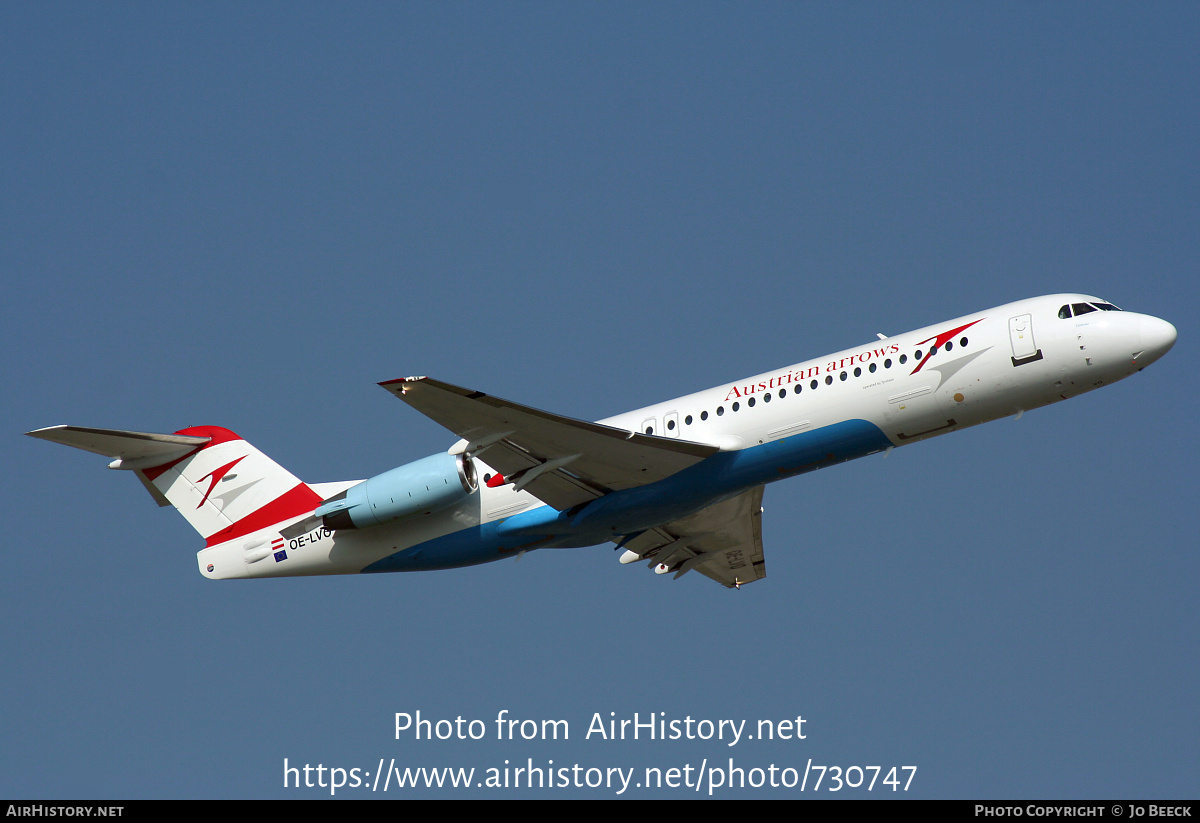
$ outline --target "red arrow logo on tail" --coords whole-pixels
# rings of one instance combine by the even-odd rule
[[[212,478],[209,486],[198,506],[197,509],[204,505],[218,482],[239,462],[247,456],[246,454],[215,470],[199,480],[202,481],[208,478]]]

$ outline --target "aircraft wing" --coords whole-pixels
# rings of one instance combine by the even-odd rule
[[[727,587],[737,587],[766,577],[761,531],[763,485],[741,494],[710,506],[694,514],[647,531],[623,544],[625,548],[651,560],[651,566],[664,565],[678,577],[694,570]]]
[[[479,456],[518,489],[524,489],[560,512],[615,491],[658,481],[692,465],[718,451],[716,446],[633,432],[609,426],[564,417],[424,377],[414,377],[385,382],[380,385],[417,410],[468,441],[466,451]]]

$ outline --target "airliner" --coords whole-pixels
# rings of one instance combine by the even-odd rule
[[[109,468],[132,471],[160,506],[173,505],[206,540],[197,557],[201,575],[215,579],[436,570],[486,563],[541,548],[571,548],[614,542],[622,564],[643,561],[660,574],[684,575],[692,570],[732,589],[765,578],[761,503],[765,484],[1041,407],[1119,381],[1161,358],[1176,341],[1176,329],[1163,319],[1121,310],[1110,302],[1079,294],[1061,294],[1022,300],[821,357],[595,422],[572,419],[422,376],[391,380],[379,385],[461,438],[450,449],[361,481],[306,484],[227,428],[203,426],[160,434],[60,425],[27,434],[109,457]]]

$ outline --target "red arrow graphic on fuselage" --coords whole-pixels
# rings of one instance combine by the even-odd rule
[[[980,318],[980,319],[940,334],[935,337],[921,341],[916,345],[923,345],[932,341],[933,345],[917,366],[910,374],[914,374],[918,372],[934,353],[938,349],[942,347],[956,335],[986,318]]]

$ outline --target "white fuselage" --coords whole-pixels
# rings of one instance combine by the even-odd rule
[[[1122,379],[1161,357],[1175,341],[1175,328],[1158,318],[1116,310],[1096,298],[1075,294],[1061,294],[1014,302],[601,420],[618,429],[715,445],[721,451],[704,462],[717,461],[723,454],[760,449],[761,465],[740,474],[716,471],[692,474],[714,488],[700,490],[669,478],[647,492],[663,496],[652,509],[676,518],[747,487],[830,464],[786,465],[808,438],[821,437],[835,463],[1047,405]],[[488,562],[519,550],[552,545],[581,545],[613,538],[600,532],[557,533],[555,539],[523,546],[497,545],[493,524],[545,505],[531,494],[504,484],[494,489],[481,482],[479,491],[449,509],[358,531],[332,532],[322,528],[284,541],[292,551],[288,564],[227,562],[242,557],[248,544],[279,545],[279,525],[200,551],[200,571],[210,577],[247,577],[360,572],[385,559],[407,553],[415,559],[407,568],[420,568],[421,546],[458,541],[462,547],[446,550],[428,568]],[[338,483],[314,487],[325,496],[354,484]],[[777,475],[763,471],[770,459],[781,461]],[[480,460],[480,473],[488,472],[485,453]]]

